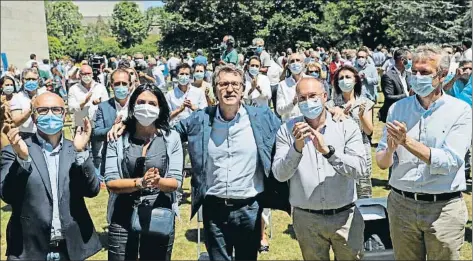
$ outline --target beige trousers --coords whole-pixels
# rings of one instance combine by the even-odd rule
[[[435,202],[415,201],[414,199],[406,198],[392,190],[388,197],[388,213],[390,224],[390,231],[396,260],[460,260],[460,250],[464,241],[465,229],[465,225],[468,219],[468,214],[466,205],[463,198],[458,198],[447,201],[439,202]]]
[[[300,246],[304,260],[330,260],[329,251],[332,246],[337,261],[348,260],[361,260],[363,256],[364,222],[359,210],[355,207],[334,215],[320,215],[307,212],[295,207],[293,217],[293,224],[296,236]]]

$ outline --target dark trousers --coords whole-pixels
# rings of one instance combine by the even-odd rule
[[[170,237],[163,238],[146,235],[140,235],[129,231],[129,227],[121,225],[112,221],[109,227],[108,238],[109,247],[108,252],[108,260],[111,261],[138,260],[138,252],[139,254],[139,260],[171,260],[171,257],[174,239],[174,230]]]
[[[471,150],[468,150],[465,156],[465,175],[466,179],[469,179],[471,175]]]
[[[206,247],[209,254],[210,260],[232,260],[233,250],[235,248],[235,260],[257,260],[257,254],[260,246],[261,232],[261,214],[262,210],[259,206],[256,200],[252,200],[245,204],[239,204],[237,203],[232,206],[228,206],[221,202],[216,202],[212,196],[208,196],[205,200],[203,207],[203,216],[204,232],[206,240]]]
[[[279,87],[279,84],[273,84],[275,85],[271,85],[271,91],[272,93],[271,100],[273,107],[274,113],[279,117],[280,117],[278,113],[277,112],[277,91]]]

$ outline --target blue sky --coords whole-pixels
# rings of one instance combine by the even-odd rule
[[[144,2],[144,6],[145,10],[150,7],[161,6],[162,6],[165,4],[161,1],[142,1]]]

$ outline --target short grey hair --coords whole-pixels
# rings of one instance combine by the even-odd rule
[[[222,65],[218,66],[212,76],[212,82],[214,86],[213,87],[215,88],[219,82],[220,80],[220,74],[223,73],[232,73],[239,76],[241,78],[242,82],[242,84],[244,84],[243,80],[243,76],[244,74],[243,70],[239,68],[232,64],[224,64],[226,65]]]
[[[25,77],[27,73],[32,73],[38,77],[36,78],[39,78],[39,74],[37,70],[33,68],[27,68],[23,70],[21,76],[22,81]]]
[[[253,45],[255,45],[259,42],[262,42],[263,46],[264,44],[264,40],[261,38],[254,38],[252,42]]]
[[[425,60],[435,61],[437,64],[437,69],[440,70],[444,71],[449,69],[450,65],[450,59],[451,59],[447,52],[443,50],[439,46],[433,45],[422,45],[424,46],[419,46],[413,53],[413,64],[417,61],[427,61]]]

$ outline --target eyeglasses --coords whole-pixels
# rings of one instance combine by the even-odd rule
[[[139,100],[136,101],[136,104],[139,105],[148,104],[153,106],[158,107],[158,103],[154,101],[148,101],[139,99]]]
[[[115,87],[125,85],[127,86],[131,83],[127,82],[120,81],[118,82],[114,82],[112,85]]]
[[[299,59],[293,59],[289,60],[289,63],[301,62],[303,60]]]
[[[65,108],[63,107],[39,107],[37,108],[36,109],[36,113],[40,115],[47,115],[51,110],[54,115],[60,115],[64,114],[65,110]]]
[[[307,71],[308,74],[317,73],[319,73],[319,71]]]
[[[472,70],[472,67],[462,67],[463,70]]]
[[[36,81],[39,79],[35,78],[26,78],[23,80],[28,81]]]
[[[233,81],[234,82],[224,81],[226,82],[221,82],[217,83],[219,89],[225,89],[229,87],[231,85],[233,89],[238,90],[240,90],[242,88],[243,84],[241,82]]]

